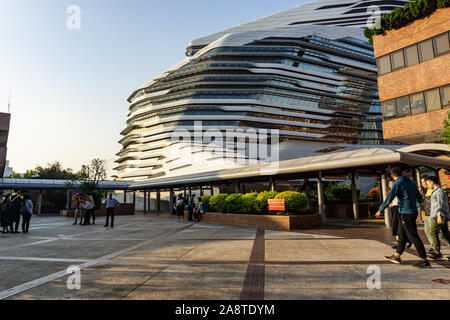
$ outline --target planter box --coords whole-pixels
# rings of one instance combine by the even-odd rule
[[[321,217],[319,214],[315,214],[298,216],[280,216],[258,215],[234,214],[213,213],[209,212],[203,215],[201,222],[238,226],[259,228],[273,230],[288,231],[301,228],[317,227],[321,226]]]

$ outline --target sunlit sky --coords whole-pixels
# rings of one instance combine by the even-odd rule
[[[182,60],[188,43],[193,39],[307,2],[302,0],[112,0],[0,0],[0,112],[7,112],[8,95],[12,91],[11,110],[12,116],[7,158],[16,173],[58,160],[66,167],[76,170],[94,158],[108,159],[109,174],[113,173],[115,155],[120,149],[120,131],[124,128],[128,104],[126,99],[133,90]],[[68,13],[67,8],[71,5],[78,5],[81,11],[81,30],[71,30],[67,28]]]

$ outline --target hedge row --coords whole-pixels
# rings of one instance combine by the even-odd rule
[[[285,201],[286,212],[294,214],[303,212],[307,205],[307,199],[304,193],[289,191],[279,193],[272,191],[266,191],[259,193],[256,192],[244,194],[220,194],[213,196],[202,196],[202,202],[209,204],[211,212],[227,213],[258,214],[268,214],[268,209],[267,204],[269,199],[284,199]]]
[[[373,44],[373,36],[376,35],[383,34],[387,31],[394,29],[398,29],[407,25],[417,20],[428,16],[438,9],[443,8],[450,7],[450,0],[412,0],[402,7],[398,7],[387,14],[382,14],[380,19],[379,28],[367,28],[364,30],[364,34],[371,44]]]

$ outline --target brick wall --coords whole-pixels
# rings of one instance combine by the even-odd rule
[[[387,31],[385,35],[378,35],[373,37],[375,58],[377,58],[384,55],[435,36],[450,30],[450,8],[443,8],[436,11],[431,15],[423,19],[417,20],[411,24],[400,29]]]

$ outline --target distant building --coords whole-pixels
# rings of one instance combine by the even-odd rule
[[[8,113],[0,113],[0,177],[4,177],[5,169],[7,165],[7,159],[6,161],[7,153],[7,144],[9,132],[10,124],[10,119],[11,115]]]
[[[10,161],[6,160],[6,164],[4,170],[3,177],[7,178],[11,176],[14,172],[12,167],[9,166],[9,162]]]
[[[443,123],[450,109],[450,41],[449,37],[450,23],[450,8],[444,8],[436,11],[428,17],[416,21],[402,28],[388,31],[385,35],[374,36],[374,49],[378,67],[378,86],[383,115],[383,128],[384,138],[407,144],[413,144],[435,142],[440,142],[440,135],[443,129]]]
[[[205,161],[189,161],[183,156],[179,144],[170,138],[173,132],[180,129],[192,132],[197,121],[202,121],[202,131],[213,130],[224,132],[229,129],[237,130],[270,129],[279,130],[280,145],[280,160],[299,157],[300,150],[312,155],[329,150],[339,144],[349,145],[362,144],[383,144],[381,111],[376,80],[376,66],[372,47],[363,35],[363,30],[370,16],[370,6],[375,2],[383,13],[404,5],[406,1],[353,1],[345,3],[334,0],[321,0],[302,5],[216,33],[194,40],[188,46],[185,60],[134,91],[128,99],[130,103],[128,117],[121,141],[122,149],[117,155],[117,177],[122,180],[146,180],[158,177],[177,176],[200,171],[224,169],[234,165],[227,162],[217,162],[213,156]],[[249,156],[247,146],[240,150],[225,150],[237,153],[236,158]],[[257,140],[258,145],[270,144],[267,140]],[[228,147],[218,143],[219,149]]]

